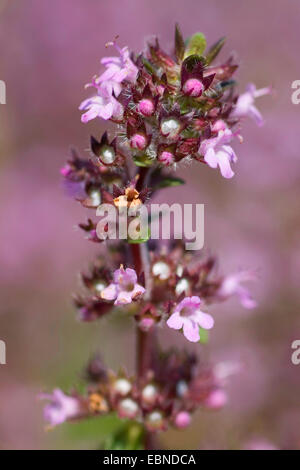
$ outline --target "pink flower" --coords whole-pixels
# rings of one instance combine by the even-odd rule
[[[111,118],[121,119],[123,115],[123,107],[116,99],[112,94],[112,91],[109,85],[104,84],[98,89],[98,93],[99,94],[85,100],[80,104],[79,109],[86,111],[81,117],[81,121],[85,123],[97,117],[107,120]]]
[[[120,57],[106,57],[101,59],[101,63],[107,68],[105,72],[98,78],[99,83],[103,83],[105,81],[109,81],[119,83],[121,83],[125,80],[133,84],[135,83],[138,73],[138,69],[135,65],[130,58],[129,50],[127,46],[120,48],[113,42],[111,45],[114,45],[120,54]]]
[[[171,328],[178,330],[182,328],[184,335],[189,341],[194,342],[198,342],[200,339],[199,327],[206,329],[210,329],[214,326],[214,321],[211,315],[205,313],[200,310],[201,299],[197,296],[184,298],[176,307],[173,313],[167,321],[167,325]]]
[[[80,404],[78,399],[65,395],[60,389],[56,389],[50,394],[42,394],[38,397],[51,401],[44,407],[44,418],[51,426],[55,426],[64,422],[69,419],[76,417],[80,414]]]
[[[128,304],[135,300],[143,294],[144,294],[145,290],[142,286],[137,283],[137,276],[136,271],[127,267],[125,271],[122,266],[114,272],[114,282],[113,282],[101,292],[101,297],[105,300],[115,300],[114,305],[121,305]]]
[[[102,59],[101,62],[107,68],[100,76],[95,78],[86,86],[94,86],[97,90],[97,95],[82,102],[79,108],[81,110],[87,110],[87,112],[82,115],[81,120],[85,123],[97,117],[107,120],[111,118],[121,119],[123,115],[123,106],[115,99],[120,95],[122,88],[121,83],[125,80],[134,83],[138,73],[138,69],[130,59],[128,47],[120,49],[116,44],[112,43],[116,47],[120,54],[120,57],[107,57]]]
[[[241,303],[245,308],[250,309],[255,308],[257,304],[255,300],[252,297],[248,289],[241,285],[242,281],[243,282],[251,281],[257,279],[254,273],[250,271],[239,271],[241,272],[227,276],[223,279],[222,283],[217,293],[217,295],[221,300],[225,300],[233,295],[237,295]]]
[[[237,161],[237,157],[235,153],[231,147],[227,144],[233,139],[233,135],[232,130],[226,129],[219,131],[217,137],[207,139],[201,142],[199,149],[199,153],[204,156],[205,162],[212,168],[216,168],[219,166],[222,176],[226,178],[231,178],[235,175],[231,168],[230,164]]]
[[[254,104],[256,98],[269,94],[270,94],[272,88],[268,87],[257,90],[255,84],[249,83],[246,89],[246,92],[240,95],[238,99],[235,107],[230,116],[234,118],[239,118],[247,116],[251,117],[257,124],[257,125],[262,126],[264,122],[261,114]]]

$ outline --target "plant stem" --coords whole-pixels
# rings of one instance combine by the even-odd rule
[[[155,358],[156,338],[155,326],[150,331],[144,332],[138,326],[136,329],[136,371],[138,380],[141,381],[146,375],[148,370],[152,369]],[[151,299],[151,282],[149,264],[149,255],[146,242],[141,244],[132,244],[131,248],[134,266],[138,275],[144,273],[145,279],[145,287],[146,289],[145,298]],[[139,175],[136,186],[137,191],[141,191],[146,186],[149,173],[149,168],[140,168],[138,175]],[[145,434],[145,448],[149,450],[149,449],[153,448],[153,443],[152,434],[146,431]]]

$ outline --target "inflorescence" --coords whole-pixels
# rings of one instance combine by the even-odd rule
[[[249,116],[261,125],[263,120],[254,103],[256,98],[270,92],[269,88],[258,90],[250,84],[245,93],[238,96],[233,76],[238,68],[233,57],[215,66],[214,62],[224,43],[223,37],[207,51],[205,38],[200,32],[185,41],[176,26],[174,55],[165,53],[157,40],[147,46],[146,51],[138,55],[131,53],[127,47],[119,48],[116,41],[108,44],[117,50],[119,56],[102,58],[101,63],[106,69],[86,86],[94,89],[94,94],[80,104],[81,120],[85,123],[96,118],[109,120],[118,126],[112,139],[106,131],[101,137],[91,137],[91,158],[83,159],[75,151],[61,171],[68,192],[86,208],[95,209],[103,202],[124,207],[147,205],[155,193],[164,187],[181,185],[183,181],[171,172],[183,161],[196,161],[220,170],[223,177],[230,178],[234,176],[233,165],[238,159],[232,145],[235,140],[242,141],[240,125],[244,117]],[[129,315],[143,334],[151,333],[159,326],[182,331],[187,340],[194,343],[201,342],[215,323],[208,311],[211,304],[221,302],[236,294],[244,308],[252,308],[256,305],[244,283],[256,279],[252,271],[241,271],[225,276],[218,273],[215,257],[203,257],[185,250],[181,241],[162,248],[149,240],[137,245],[129,241],[109,243],[105,256],[98,256],[89,272],[81,275],[86,294],[75,297],[79,320],[87,322],[98,320],[114,311]],[[51,395],[41,395],[49,401],[45,408],[45,419],[53,426],[65,421],[116,412],[121,418],[128,418],[140,422],[148,432],[165,430],[169,425],[182,429],[190,424],[192,414],[198,406],[216,410],[227,402],[223,378],[219,376],[214,367],[200,364],[195,355],[175,350],[164,352],[157,347],[156,353],[150,359],[146,368],[135,377],[131,377],[123,370],[115,373],[105,368],[99,358],[92,359],[88,365],[86,375],[88,384],[84,396],[77,393],[66,394],[57,388]],[[104,243],[97,237],[95,220],[91,218],[78,225],[94,243]],[[146,253],[137,252],[143,244]]]

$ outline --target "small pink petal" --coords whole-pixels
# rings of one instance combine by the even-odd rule
[[[200,326],[204,329],[211,329],[214,325],[214,320],[212,316],[203,312],[200,312],[199,310],[199,312],[195,314],[195,319]]]
[[[118,295],[116,301],[115,300],[115,305],[123,305],[131,303],[132,301],[131,293],[129,292],[121,291]]]
[[[171,328],[178,330],[182,328],[184,322],[182,317],[180,316],[178,312],[174,312],[167,321],[167,325]]]
[[[117,288],[115,284],[113,283],[111,283],[108,287],[104,288],[101,292],[101,298],[105,300],[114,300],[117,296]]]
[[[188,319],[184,319],[183,331],[184,335],[189,341],[194,342],[198,342],[200,339],[199,329],[198,325],[194,322],[193,322]]]

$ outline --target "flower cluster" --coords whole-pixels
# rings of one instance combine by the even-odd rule
[[[52,394],[41,394],[40,398],[48,400],[44,413],[45,420],[53,427],[66,421],[102,415],[115,412],[122,418],[133,419],[143,424],[148,431],[153,432],[165,430],[170,426],[180,429],[187,427],[191,421],[193,412],[199,407],[207,410],[220,409],[227,403],[227,395],[224,388],[225,383],[224,379],[218,371],[218,367],[201,367],[193,354],[171,351],[162,355],[160,359],[141,381],[130,377],[123,371],[116,374],[104,367],[99,357],[95,357],[89,362],[85,375],[87,382],[86,392],[83,396],[76,393],[67,395],[59,389],[54,390]]]
[[[232,58],[217,66],[212,64],[224,43],[223,38],[215,44],[204,54],[206,43],[204,36],[197,33],[185,44],[178,27],[176,33],[175,56],[168,55],[161,48],[158,41],[148,45],[146,52],[136,56],[130,54],[127,47],[120,49],[115,42],[109,44],[116,48],[120,56],[103,58],[101,62],[107,69],[86,86],[95,87],[97,94],[81,102],[80,109],[85,111],[81,121],[86,122],[97,117],[119,123],[119,146],[131,149],[131,156],[137,165],[150,166],[157,164],[165,166],[174,165],[183,159],[193,159],[207,164],[212,168],[219,168],[223,177],[230,178],[234,175],[231,165],[237,161],[237,156],[231,146],[235,138],[241,140],[239,124],[242,118],[249,116],[261,125],[263,121],[260,113],[255,106],[255,99],[271,92],[270,88],[256,89],[253,83],[249,85],[245,93],[238,95],[235,90],[236,81],[232,78],[237,68]],[[115,147],[106,143],[98,146],[97,156],[105,165],[117,165]],[[105,160],[102,155],[110,155]]]
[[[214,321],[210,314],[203,312],[213,303],[218,303],[226,300],[233,296],[237,296],[244,308],[255,308],[256,304],[244,282],[256,280],[256,273],[249,271],[241,271],[225,276],[220,275],[216,268],[216,262],[214,258],[191,257],[190,252],[185,251],[182,241],[177,243],[166,252],[158,248],[150,251],[150,271],[148,275],[148,280],[151,285],[151,298],[145,295],[145,287],[144,272],[139,279],[135,270],[129,267],[125,269],[123,265],[133,265],[133,260],[129,252],[119,253],[115,263],[111,263],[111,271],[106,268],[107,264],[105,258],[99,258],[89,274],[82,274],[83,283],[88,293],[84,300],[76,296],[75,303],[79,310],[79,318],[84,321],[96,320],[113,309],[122,306],[122,313],[124,306],[130,304],[130,314],[133,314],[140,329],[147,332],[157,324],[166,322],[167,326],[173,329],[182,330],[185,337],[192,342],[199,342],[201,331],[212,329]],[[111,251],[117,251],[118,247],[113,247]],[[117,268],[119,261],[121,265]]]
[[[231,165],[238,160],[232,145],[234,139],[241,141],[240,124],[244,116],[250,116],[260,125],[263,119],[255,106],[255,99],[270,92],[269,88],[258,90],[251,84],[244,94],[238,95],[234,78],[237,66],[232,58],[215,65],[214,61],[225,43],[223,38],[207,50],[205,37],[199,32],[185,42],[176,26],[174,54],[168,54],[162,50],[157,40],[147,46],[146,51],[138,55],[131,54],[127,47],[120,49],[115,40],[107,45],[116,47],[119,57],[105,57],[101,62],[105,69],[87,85],[95,90],[94,95],[81,103],[82,123],[99,118],[117,123],[117,131],[111,140],[106,133],[99,137],[90,136],[90,159],[81,158],[74,150],[66,166],[61,169],[66,191],[86,208],[94,210],[103,202],[125,210],[147,204],[152,196],[161,189],[185,184],[176,174],[170,172],[182,161],[202,162],[213,168],[219,168],[223,177],[230,178],[235,174]],[[236,295],[245,308],[253,308],[256,304],[244,283],[255,279],[255,272],[241,271],[225,276],[217,271],[215,258],[193,255],[185,250],[182,242],[172,243],[166,248],[149,239],[116,241],[105,244],[105,255],[98,256],[88,272],[80,274],[84,293],[75,296],[74,301],[80,321],[95,321],[114,311],[127,315],[136,322],[139,348],[137,374],[133,378],[122,372],[116,374],[106,369],[98,359],[92,360],[87,369],[88,384],[85,396],[75,393],[67,395],[57,388],[52,394],[41,395],[49,401],[45,408],[45,419],[53,426],[69,420],[115,412],[120,416],[141,422],[147,433],[166,429],[170,424],[180,429],[188,426],[191,420],[191,413],[199,406],[216,409],[224,405],[227,399],[223,388],[223,381],[214,368],[199,364],[195,355],[173,351],[166,353],[160,351],[153,336],[157,326],[181,331],[188,341],[194,343],[205,342],[208,330],[213,328],[215,322],[209,312],[210,306]],[[90,216],[87,221],[79,224],[89,240],[99,243],[104,241],[97,236],[96,223]]]

